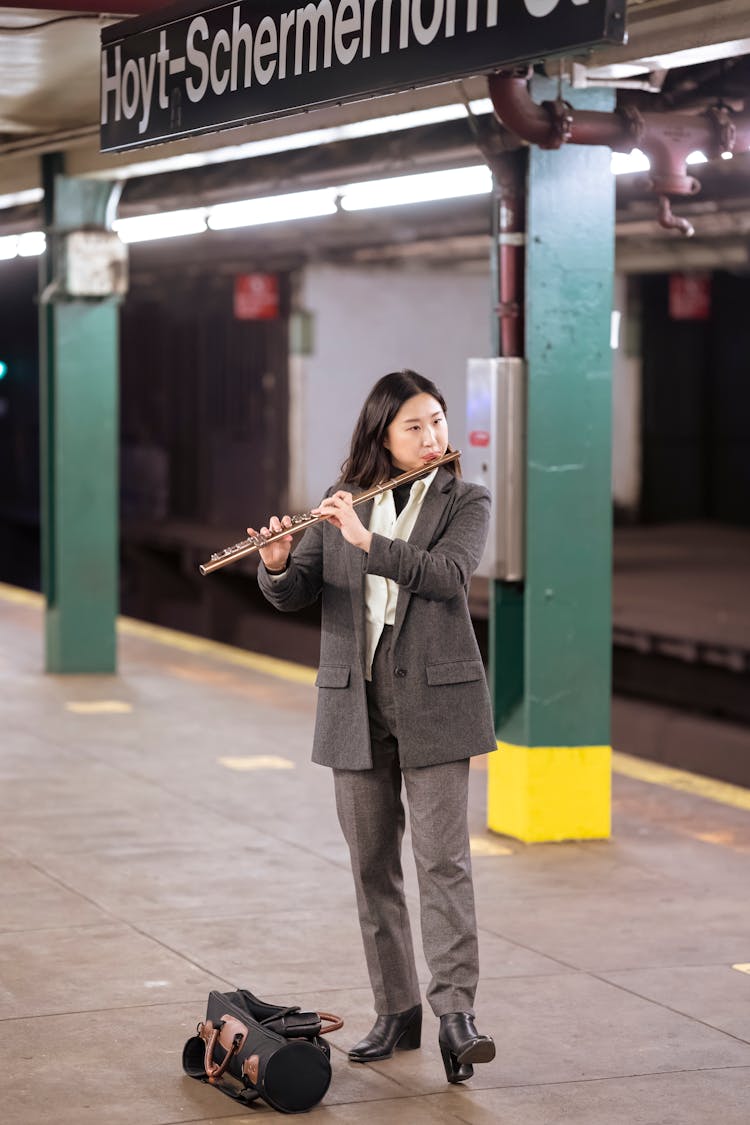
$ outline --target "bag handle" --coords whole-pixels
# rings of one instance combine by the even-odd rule
[[[317,1013],[320,1017],[321,1023],[320,1035],[325,1035],[338,1030],[343,1027],[344,1023],[343,1018],[327,1013],[321,1011]],[[324,1021],[327,1021],[328,1026],[323,1026]]]
[[[242,1047],[247,1036],[247,1029],[237,1020],[229,1016],[225,1016],[215,1025],[209,1020],[199,1024],[197,1029],[200,1037],[206,1044],[205,1050],[204,1069],[210,1083],[215,1083],[225,1072],[234,1056]],[[221,1045],[225,1051],[224,1059],[220,1064],[215,1062],[213,1057],[216,1044],[222,1040]],[[228,1042],[228,1035],[232,1036],[231,1042]]]

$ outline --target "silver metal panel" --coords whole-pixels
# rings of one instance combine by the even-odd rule
[[[467,370],[467,421],[462,464],[465,479],[482,484],[490,490],[493,499],[490,528],[486,547],[477,573],[488,578],[514,581],[524,578],[525,444],[525,364],[521,358],[468,359]]]

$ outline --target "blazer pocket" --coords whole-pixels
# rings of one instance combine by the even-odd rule
[[[329,688],[345,688],[349,685],[350,675],[350,666],[326,665],[319,666],[319,668],[315,683],[316,687]]]
[[[427,684],[434,686],[474,681],[484,678],[484,668],[481,660],[476,659],[472,660],[455,661],[426,665]]]

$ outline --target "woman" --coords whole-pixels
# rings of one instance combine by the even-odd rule
[[[433,383],[410,370],[385,375],[370,392],[357,422],[339,486],[332,488],[313,513],[325,518],[308,529],[292,555],[290,534],[260,551],[259,584],[266,598],[281,611],[295,611],[322,597],[322,631],[313,761],[332,767],[338,816],[350,851],[361,929],[378,1018],[369,1034],[348,1053],[353,1062],[388,1059],[396,1048],[412,1049],[420,1046],[422,1011],[401,867],[401,844],[405,821],[400,788],[405,784],[419,885],[424,953],[432,975],[426,997],[440,1021],[439,1043],[449,1083],[471,1078],[474,1063],[490,1061],[496,1053],[492,1039],[476,1032],[473,1006],[478,974],[477,940],[467,821],[469,758],[496,749],[494,729],[484,670],[467,608],[467,586],[482,554],[487,533],[490,498],[485,488],[459,480],[455,462],[430,470],[430,464],[449,450],[445,400]],[[419,467],[424,476],[354,507],[353,496],[384,480]],[[291,521],[273,516],[260,535],[282,531]]]

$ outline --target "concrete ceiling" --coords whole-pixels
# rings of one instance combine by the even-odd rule
[[[71,153],[70,172],[81,174],[124,168],[132,161],[143,162],[144,152],[102,156],[98,153],[99,34],[102,26],[122,18],[125,6],[133,14],[163,7],[157,0],[109,0],[106,16],[96,12],[103,0],[58,0],[54,7],[6,5],[0,8],[0,153],[4,157],[0,174],[0,195],[39,183],[36,156],[43,151],[63,149]],[[750,17],[750,0],[628,0],[629,45],[603,48],[584,61],[587,67],[596,69],[640,59],[649,60],[670,52],[719,43],[727,44],[726,55],[746,51]],[[159,146],[158,156],[241,143],[243,138],[297,132],[333,122],[339,123],[456,100],[455,90],[441,86],[359,103],[173,144]]]
[[[99,154],[98,145],[99,36],[102,25],[124,18],[123,7],[133,14],[163,7],[159,0],[111,0],[107,16],[96,11],[102,0],[58,0],[54,8],[27,5],[0,7],[0,168],[0,197],[39,187],[41,152],[64,151],[68,173],[118,177],[145,173],[139,165],[176,154],[186,157],[271,136],[279,136],[457,101],[461,95],[454,85],[438,86],[346,105],[125,154]],[[629,43],[623,47],[604,47],[582,60],[589,81],[606,82],[623,76],[622,64],[633,64],[627,74],[670,68],[669,54],[719,44],[708,56],[729,58],[750,53],[750,0],[628,0]],[[643,248],[653,247],[653,228],[642,228],[651,219],[627,201],[620,217],[620,234],[625,234],[625,223],[642,223],[631,228],[634,239],[643,238]],[[736,248],[738,234],[745,254],[745,224],[736,217],[732,231],[713,220],[712,237]],[[472,98],[484,97],[487,86],[481,77],[465,83],[463,93]],[[466,228],[451,232],[456,239],[470,237]],[[674,59],[674,65],[684,65],[695,57]],[[711,198],[706,205],[721,211]]]

